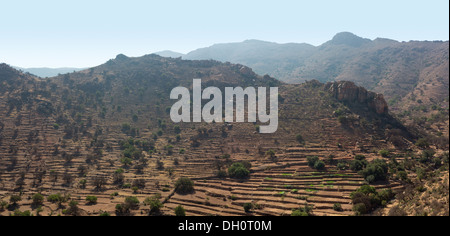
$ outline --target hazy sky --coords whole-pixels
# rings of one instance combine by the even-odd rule
[[[319,45],[329,40],[338,32],[349,31],[366,38],[374,39],[378,37],[389,38],[401,41],[418,40],[449,40],[449,0],[379,0],[375,1],[355,0],[315,0],[311,1],[291,0],[268,1],[264,0],[181,0],[149,1],[129,0],[125,1],[107,0],[83,0],[73,1],[51,0],[15,0],[0,2],[0,62],[23,67],[89,67],[101,64],[121,53],[130,56],[140,56],[163,50],[171,50],[185,53],[198,48],[209,46],[216,43],[239,42],[248,39],[257,39],[281,43],[294,42],[303,42]]]

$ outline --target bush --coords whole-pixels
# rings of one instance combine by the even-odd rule
[[[308,166],[313,167],[314,167],[315,163],[320,160],[319,159],[317,156],[310,156],[308,157],[307,158]]]
[[[351,194],[352,203],[354,204],[353,211],[358,215],[365,214],[369,213],[379,207],[386,204],[394,197],[394,193],[391,189],[383,190],[378,193],[374,187],[368,185],[364,185]]]
[[[248,213],[253,209],[253,204],[251,203],[245,203],[243,207],[245,212]]]
[[[368,212],[366,205],[362,203],[359,203],[353,206],[353,211],[358,215],[367,214]]]
[[[60,201],[62,198],[63,197],[59,194],[52,194],[54,195],[50,195],[47,197],[47,201],[52,203],[56,203]]]
[[[250,171],[245,167],[243,163],[234,163],[228,170],[228,174],[231,178],[244,179],[249,177],[250,173]]]
[[[390,154],[391,153],[387,150],[381,150],[379,151],[379,155],[380,155],[385,158],[388,158]]]
[[[377,159],[372,162],[373,163],[368,164],[366,168],[359,172],[362,176],[363,175],[367,182],[372,183],[378,181],[383,181],[387,179],[388,175],[388,164],[383,160]]]
[[[139,207],[140,202],[139,201],[137,198],[137,197],[130,196],[125,199],[125,206],[129,207],[129,209],[138,209]]]
[[[179,179],[178,179],[176,183],[175,184],[175,191],[180,194],[189,194],[194,192],[194,183],[191,179],[183,177]]]
[[[15,210],[13,216],[18,217],[28,217],[32,216],[31,212],[28,210],[23,212],[19,210]]]
[[[430,149],[428,149],[423,151],[422,152],[422,156],[419,161],[424,164],[431,162],[435,154],[435,151]]]
[[[14,195],[10,196],[10,203],[14,205],[15,205],[22,200],[21,196],[17,195]]]
[[[222,179],[227,177],[227,172],[222,170],[219,170],[217,173],[217,177]]]
[[[366,160],[354,160],[350,162],[350,169],[353,171],[357,172],[363,170],[368,164]]]
[[[87,196],[86,199],[87,203],[93,205],[97,204],[98,198],[95,196]]]
[[[308,206],[303,207],[305,208],[293,209],[292,212],[291,216],[297,217],[302,216],[307,217],[305,216],[310,216],[312,215],[311,211],[312,213],[312,207]]]
[[[112,216],[107,212],[101,212],[99,216],[103,217],[107,217]]]
[[[161,196],[157,195],[150,198],[147,198],[144,202],[150,206],[150,212],[153,213],[159,213],[161,208],[163,207],[163,205],[160,201],[159,197]]]
[[[139,118],[137,114],[134,114],[132,117],[133,122],[137,122]]]
[[[186,212],[184,208],[180,205],[177,207],[176,207],[174,211],[175,211],[175,215],[181,217],[182,217],[186,216]]]
[[[322,161],[316,156],[309,156],[311,157],[307,157],[308,166],[310,166],[310,167],[320,171],[325,169],[325,163]]]
[[[44,196],[38,193],[36,195],[35,193],[32,197],[32,205],[35,206],[42,206],[44,201]]]
[[[422,138],[418,140],[415,145],[421,148],[429,148],[430,145],[427,139],[423,138]]]
[[[348,167],[347,163],[341,162],[340,161],[337,165],[337,169],[342,170],[347,170],[348,168]]]
[[[305,141],[302,135],[298,134],[296,137],[296,141],[301,144],[304,144],[305,142]]]
[[[404,181],[408,180],[408,176],[406,172],[404,171],[399,171],[397,174],[398,178],[399,178]]]
[[[333,206],[334,211],[338,211],[339,212],[343,211],[343,209],[340,203],[335,203]]]
[[[322,170],[325,169],[325,163],[322,161],[317,161],[314,165],[314,169],[318,170]]]

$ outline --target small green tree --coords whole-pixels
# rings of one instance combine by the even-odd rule
[[[184,207],[180,205],[174,209],[175,213],[175,215],[179,217],[183,217],[186,216],[186,212],[184,208],[182,208]]]
[[[155,195],[155,196],[150,197],[145,200],[144,202],[145,204],[150,206],[150,213],[157,214],[155,213],[160,213],[160,211],[163,206],[163,205],[160,201],[160,197],[159,195]]]
[[[95,196],[87,196],[86,199],[87,203],[91,205],[93,205],[97,204],[98,200],[99,199]]]
[[[249,177],[250,173],[250,171],[245,167],[243,163],[239,162],[231,165],[228,170],[228,174],[231,178],[244,179]]]
[[[251,203],[245,203],[243,206],[245,212],[248,213],[253,209],[253,204]]]
[[[184,177],[180,178],[179,178],[175,184],[175,191],[180,194],[189,194],[194,192],[194,183],[191,179]]]
[[[390,155],[390,151],[384,149],[379,151],[379,155],[380,155],[385,158],[388,158]]]
[[[19,201],[20,202],[22,199],[23,198],[19,195],[12,195],[11,197],[10,195],[10,199],[9,202],[13,205],[17,205]]]
[[[44,196],[42,194],[38,193],[37,193],[32,196],[32,205],[36,207],[42,206],[44,201]]]

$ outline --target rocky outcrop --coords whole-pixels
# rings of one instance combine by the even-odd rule
[[[330,82],[325,85],[325,90],[332,94],[332,96],[340,101],[349,103],[354,104],[356,103],[361,105],[366,106],[372,111],[376,112],[378,114],[388,114],[388,105],[385,100],[383,95],[368,91],[365,88],[357,86],[355,83],[346,81],[341,81],[337,82]]]

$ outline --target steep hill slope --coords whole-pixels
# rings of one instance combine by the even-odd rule
[[[259,76],[246,66],[211,61],[187,61],[150,55],[139,58],[131,58],[120,55],[103,65],[83,71],[43,80],[25,75],[5,65],[0,68],[2,87],[0,98],[0,200],[8,201],[12,195],[22,195],[23,200],[0,213],[6,215],[13,212],[34,209],[31,199],[37,192],[47,197],[58,193],[78,202],[78,207],[63,211],[57,203],[44,201],[41,214],[57,214],[98,215],[105,211],[111,214],[130,214],[139,215],[154,214],[147,206],[141,205],[128,212],[121,212],[115,207],[128,197],[136,196],[140,202],[151,196],[159,196],[165,205],[161,212],[172,216],[174,207],[182,204],[190,215],[246,215],[241,206],[250,201],[259,207],[251,214],[258,215],[285,215],[306,204],[312,206],[316,215],[352,215],[350,193],[365,183],[364,176],[348,169],[348,163],[358,154],[364,154],[369,161],[380,157],[378,150],[387,149],[401,161],[407,155],[403,150],[418,151],[413,144],[417,138],[388,113],[386,103],[381,96],[347,82],[324,84],[314,81],[299,85],[283,84],[268,76]],[[229,87],[276,86],[280,87],[280,124],[277,133],[268,135],[257,133],[260,123],[206,124],[188,123],[174,124],[167,113],[174,102],[169,99],[170,90],[178,86],[192,87],[192,78],[201,78],[205,86]],[[252,164],[250,178],[243,180],[217,176],[234,162],[246,161]],[[188,177],[195,181],[195,194],[181,195],[175,192],[175,183],[178,177]],[[327,163],[325,169],[318,171],[308,165],[307,156],[316,156]],[[393,178],[375,183],[377,188],[402,188],[402,183]],[[83,200],[88,196],[98,196],[98,204],[91,204]],[[335,203],[342,204],[343,211],[333,211]]]

